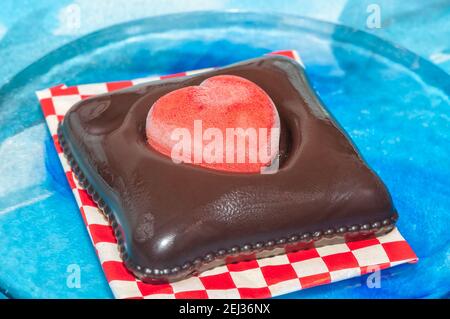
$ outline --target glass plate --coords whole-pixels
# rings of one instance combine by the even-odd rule
[[[46,128],[34,91],[62,83],[69,85],[127,79],[223,65],[258,56],[274,50],[296,49],[302,57],[312,83],[329,110],[348,133],[372,168],[380,175],[390,190],[400,215],[399,227],[420,258],[419,264],[399,266],[382,272],[381,288],[371,289],[366,286],[366,276],[286,295],[298,298],[321,297],[379,298],[386,297],[441,297],[447,295],[450,285],[449,249],[450,201],[450,109],[449,105],[450,79],[446,73],[429,62],[410,52],[362,31],[309,19],[284,15],[203,12],[156,17],[114,26],[88,35],[58,49],[26,68],[0,89],[0,249],[0,287],[5,294],[12,297],[112,297]],[[66,283],[74,264],[81,269],[81,288],[72,288]]]

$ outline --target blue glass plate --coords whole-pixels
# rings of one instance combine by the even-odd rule
[[[282,49],[296,49],[301,55],[312,83],[331,112],[352,138],[367,161],[388,185],[400,215],[399,227],[421,259],[417,265],[403,265],[382,272],[381,288],[369,289],[363,277],[294,293],[286,296],[299,298],[322,297],[378,298],[387,297],[442,297],[448,295],[450,284],[449,250],[450,202],[450,146],[450,77],[439,68],[410,52],[361,31],[313,20],[283,15],[205,12],[149,18],[111,27],[86,36],[60,48],[26,68],[0,89],[0,254],[0,291],[11,297],[88,297],[107,298],[112,296],[98,262],[45,125],[33,91],[61,83],[69,85],[127,79],[223,65]],[[72,288],[67,283],[72,265],[79,266],[81,273],[81,288]]]

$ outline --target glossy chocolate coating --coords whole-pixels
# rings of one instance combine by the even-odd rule
[[[188,77],[167,79],[148,83],[81,101],[72,107],[65,117],[60,131],[65,143],[65,152],[75,163],[113,217],[127,265],[138,276],[146,281],[179,279],[224,262],[227,256],[250,255],[263,251],[269,252],[278,247],[284,249],[287,242],[300,243],[324,237],[343,239],[347,235],[361,230],[363,234],[382,233],[391,229],[397,215],[386,187],[359,155],[349,139],[329,115],[311,88],[300,65],[291,59],[277,56],[267,56]],[[231,74],[249,79],[265,90],[275,103],[281,119],[280,168],[277,173],[268,175],[222,172],[188,164],[176,164],[169,158],[152,149],[146,142],[145,121],[149,109],[158,98],[171,91],[190,85],[198,85],[206,78],[221,74]]]

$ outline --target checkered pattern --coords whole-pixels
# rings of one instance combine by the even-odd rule
[[[63,154],[57,138],[57,125],[74,103],[91,96],[124,88],[143,82],[171,77],[188,75],[204,71],[200,70],[155,78],[150,78],[119,82],[92,84],[69,87],[61,85],[37,92],[43,112],[68,181],[74,195],[111,289],[117,298],[264,298],[283,294],[319,285],[326,284],[357,276],[407,262],[417,262],[417,257],[397,229],[384,236],[356,242],[333,245],[294,252],[273,257],[225,265],[202,273],[198,276],[170,284],[154,285],[144,283],[137,279],[125,268],[118,251],[117,241],[108,222],[86,191],[81,187]],[[291,50],[272,53],[286,55],[299,61],[297,54]]]

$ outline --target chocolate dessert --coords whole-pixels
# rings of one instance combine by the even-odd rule
[[[139,278],[147,282],[155,283],[179,280],[225,263],[258,258],[311,247],[361,239],[386,233],[394,227],[397,215],[388,191],[380,179],[367,165],[343,130],[336,124],[312,89],[301,66],[293,60],[279,56],[267,56],[191,76],[151,82],[83,100],[72,107],[65,117],[58,134],[61,145],[80,183],[90,194],[111,222],[126,266]],[[207,79],[223,75],[240,77],[254,83],[269,96],[279,116],[279,128],[278,169],[271,174],[249,173],[216,169],[185,163],[178,163],[148,144],[146,121],[151,107],[162,97],[173,91],[192,86],[199,86]]]

